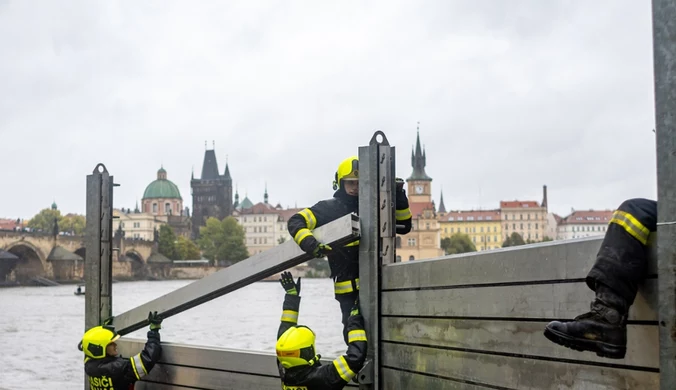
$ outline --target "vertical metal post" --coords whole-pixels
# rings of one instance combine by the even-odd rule
[[[676,223],[676,145],[676,0],[652,0],[655,105],[657,153],[658,203],[658,298],[660,338],[660,389],[665,390],[676,390]]]
[[[360,389],[380,389],[380,305],[381,265],[394,262],[395,222],[393,197],[395,186],[393,178],[394,166],[394,154],[384,134],[378,130],[373,136],[368,146],[359,148],[359,158],[360,174],[359,187],[360,241],[360,300],[361,310],[364,316],[369,347],[365,366],[359,374]]]
[[[87,175],[87,194],[85,240],[86,255],[85,268],[85,330],[101,324],[102,320],[112,315],[112,222],[113,178],[108,172],[103,164],[98,164],[91,175]]]
[[[396,233],[395,200],[394,196],[396,184],[394,178],[394,162],[395,152],[394,147],[390,147],[388,142],[384,134],[382,134],[383,139],[378,148],[379,156],[378,155],[379,199],[379,221],[380,255],[382,260],[381,265],[391,264],[395,262],[395,245]]]
[[[112,315],[112,221],[113,189],[115,185],[104,164],[98,164],[91,175],[87,176],[85,244],[86,254],[84,275],[85,279],[85,331],[102,323],[102,321]],[[88,378],[85,374],[85,389],[89,388]]]

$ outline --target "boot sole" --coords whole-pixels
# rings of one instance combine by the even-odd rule
[[[560,332],[547,328],[545,328],[544,334],[546,338],[555,343],[577,351],[588,351],[595,352],[598,356],[613,359],[624,359],[626,352],[626,347],[624,346],[616,345],[584,339],[574,338]]]

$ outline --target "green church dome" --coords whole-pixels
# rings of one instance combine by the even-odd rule
[[[149,184],[144,191],[143,199],[161,198],[168,199],[182,199],[179,189],[174,183],[167,179],[167,174],[163,167],[157,173],[157,179]]]
[[[254,205],[249,199],[248,197],[245,197],[240,206],[241,209],[249,209],[253,207]]]

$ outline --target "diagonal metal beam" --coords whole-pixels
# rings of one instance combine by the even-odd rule
[[[144,327],[148,325],[147,319],[149,311],[157,311],[165,318],[172,316],[287,269],[314,258],[303,252],[294,241],[288,241],[270,250],[258,254],[172,292],[119,315],[115,317],[114,324],[119,334],[124,335]],[[313,233],[320,242],[338,246],[346,244],[359,238],[359,218],[353,214],[349,214],[317,229]]]

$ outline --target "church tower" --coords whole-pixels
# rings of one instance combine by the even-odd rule
[[[210,150],[206,149],[204,157],[201,178],[191,178],[191,185],[193,205],[192,224],[192,235],[195,240],[199,235],[199,228],[205,225],[207,219],[213,217],[220,220],[232,215],[233,209],[233,201],[232,180],[229,169],[227,158],[224,174],[220,175],[216,158],[215,149]]]
[[[424,148],[421,147],[419,132],[419,123],[418,123],[416,144],[411,156],[411,162],[413,170],[411,176],[406,180],[408,184],[408,198],[411,203],[424,203],[432,201],[432,197],[431,186],[432,178],[425,173],[426,159]]]

